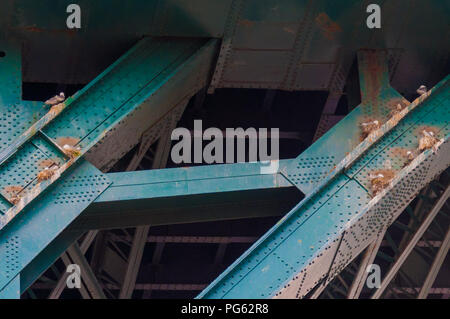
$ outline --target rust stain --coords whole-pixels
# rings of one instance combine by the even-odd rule
[[[24,187],[16,185],[11,185],[13,186],[7,186],[3,188],[4,192],[5,192],[9,195],[15,195],[22,191]]]
[[[15,205],[19,202],[21,197],[20,198],[19,194],[23,189],[23,187],[22,186],[14,185],[12,186],[7,186],[3,188],[3,189],[7,196],[9,201],[14,205]]]
[[[61,148],[65,146],[63,145],[75,146],[79,143],[80,139],[71,137],[60,137],[56,139],[56,142]]]
[[[317,25],[320,29],[325,37],[329,40],[333,40],[335,38],[335,34],[342,31],[341,27],[329,17],[326,13],[322,12],[315,18],[315,21]]]
[[[48,113],[49,114],[54,117],[55,116],[59,114],[64,108],[65,107],[65,103],[58,103],[60,104],[53,105],[50,109]]]
[[[56,29],[58,30],[52,29],[45,29],[38,27],[35,25],[30,25],[32,26],[27,26],[19,28],[14,28],[18,30],[23,30],[28,32],[41,33],[65,34],[70,35],[72,36],[76,34],[77,31],[74,29]]]
[[[38,167],[41,169],[45,169],[46,167],[50,167],[56,164],[57,164],[57,160],[53,159],[45,159],[43,160],[38,163]]]
[[[381,90],[382,75],[383,69],[382,65],[380,65],[377,55],[375,51],[367,51],[367,63],[368,69],[367,67],[366,75],[364,80],[366,81],[365,86],[364,84],[365,93],[369,101],[374,102],[377,100]],[[380,115],[379,108],[379,103],[372,103],[373,112]]]
[[[255,23],[256,22],[251,21],[247,19],[240,19],[238,23],[240,25],[247,27],[253,27]]]
[[[283,30],[288,33],[294,34],[296,33],[295,30],[289,27],[284,27]]]

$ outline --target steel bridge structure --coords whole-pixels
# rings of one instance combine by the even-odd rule
[[[118,3],[79,1],[85,25],[79,30],[65,30],[66,6],[73,1],[39,2],[12,0],[0,4],[0,298],[36,297],[36,290],[48,292],[47,298],[59,298],[66,288],[67,275],[57,264],[79,264],[82,270],[81,298],[131,298],[136,291],[172,290],[194,291],[198,298],[311,298],[450,297],[449,274],[445,266],[450,242],[450,174],[450,124],[449,25],[450,7],[443,1],[346,1],[241,0],[213,1],[132,1],[125,7]],[[276,170],[267,170],[267,163],[253,162],[166,168],[171,150],[171,134],[190,104],[201,109],[206,95],[231,88],[265,90],[262,109],[276,114],[272,99],[281,91],[324,91],[327,95],[322,110],[318,124],[307,141],[308,147],[295,157],[276,160]],[[165,245],[170,243],[216,245],[213,267],[224,264],[227,245],[245,243],[248,248],[215,279],[201,283],[137,282],[147,243],[155,244],[150,263],[159,265]],[[278,218],[261,236],[247,234],[220,236],[149,234],[152,226],[256,220],[266,217]],[[24,99],[24,83],[86,84],[62,103],[49,108],[40,101]],[[380,2],[384,26],[379,31],[365,28],[367,4]],[[380,192],[374,192],[369,174],[385,169],[394,172],[391,180]],[[367,268],[374,264],[381,266],[381,283],[376,289],[366,287]],[[433,146],[418,151],[422,131],[427,130],[435,135]],[[361,136],[361,123],[377,120],[381,125],[367,135]],[[347,114],[337,114],[339,102],[345,95],[350,105]],[[422,80],[430,87],[425,94],[414,94]],[[53,172],[47,179],[38,177],[47,168]],[[75,154],[67,154],[66,144],[78,149]],[[47,278],[51,271],[57,280]]]

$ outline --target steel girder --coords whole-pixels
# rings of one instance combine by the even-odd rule
[[[413,205],[408,206],[384,233],[380,233],[374,242],[367,247],[358,258],[356,258],[332,281],[325,286],[321,284],[309,297],[314,298],[345,298],[366,298],[372,295],[376,298],[381,296],[399,298],[423,298],[427,291],[445,294],[445,289],[437,288],[431,289],[431,285],[439,270],[445,251],[448,247],[446,230],[448,229],[450,209],[444,205],[449,196],[449,168],[425,187],[423,191],[417,197]],[[367,267],[371,264],[379,265],[381,271],[381,281],[380,289],[365,287],[366,277],[368,276]],[[405,235],[410,235],[408,241],[403,245]],[[447,269],[442,269],[443,275]]]
[[[449,75],[432,90],[409,104],[389,87],[389,79],[382,52],[360,52],[359,61],[361,82],[362,104],[353,111],[289,165],[281,171],[306,194],[306,198],[284,217],[267,233],[200,294],[198,298],[297,298],[305,296],[318,284],[330,282],[339,272],[383,231],[426,184],[450,165],[449,132],[450,114],[448,104],[450,92]],[[437,132],[440,140],[435,148],[422,152],[411,163],[394,150],[414,150],[418,145],[418,135],[425,128],[431,128]],[[387,166],[394,170],[396,176],[385,190],[376,196],[372,194],[368,173]],[[383,125],[360,143],[358,129],[361,121],[378,118]],[[391,115],[389,106],[405,103],[405,108],[398,114]]]
[[[259,163],[238,163],[232,164],[167,169],[105,174],[113,181],[111,186],[86,210],[81,214],[79,219],[71,225],[70,230],[85,231],[91,229],[107,229],[151,224],[158,225],[267,216],[279,215],[284,209],[288,209],[298,202],[300,194],[293,188],[293,184],[279,173],[261,174]]]
[[[282,164],[282,173],[289,182],[295,185],[308,196],[260,240],[223,275],[200,296],[213,297],[257,296],[266,297],[277,294],[281,297],[303,296],[321,281],[329,281],[388,224],[415,193],[436,174],[448,165],[448,77],[430,92],[410,104],[389,87],[385,55],[381,52],[364,51],[360,53],[361,84],[363,96],[362,104],[298,158]],[[187,79],[198,79],[193,75],[206,57],[211,61],[216,42],[210,42],[200,50],[201,41],[183,40],[185,52],[167,69],[161,70],[160,76],[148,91],[138,87],[127,100],[119,88],[112,104],[99,107],[95,116],[84,123],[75,123],[75,133],[69,123],[83,116],[83,108],[89,111],[87,101],[94,96],[94,102],[103,95],[102,86],[109,84],[101,79],[114,73],[129,56],[147,63],[141,51],[150,40],[142,42],[63,106],[61,114],[50,114],[37,122],[2,151],[3,165],[25,153],[23,149],[28,145],[50,158],[59,155],[63,176],[40,187],[22,202],[26,208],[3,229],[1,251],[4,255],[0,291],[7,296],[16,291],[18,280],[22,292],[67,247],[81,235],[82,227],[62,230],[112,182],[83,160],[65,170],[64,164],[73,161],[58,153],[58,146],[54,139],[61,136],[78,137],[83,153],[95,145],[116,125],[127,125],[126,118],[142,109],[152,108],[152,92],[170,88],[170,79],[175,78],[175,88],[181,92],[180,98],[172,100],[174,105],[197,89],[195,84],[177,87]],[[425,151],[405,167],[406,161],[388,152],[394,147],[411,148],[417,143],[416,130],[425,126],[434,126],[441,140],[435,149]],[[371,199],[366,171],[382,167],[387,159],[392,160],[397,176],[387,190]],[[202,178],[180,190],[169,185],[167,189],[150,189],[150,198],[167,198],[180,193],[192,198],[199,194],[211,194],[211,186],[218,183]],[[99,184],[100,188],[92,190],[93,196],[78,205],[66,200],[67,194],[49,193],[50,189],[63,191],[70,176],[69,192],[81,191],[88,184]],[[359,126],[362,121],[373,117],[381,119],[383,126],[359,144]],[[407,107],[394,117],[389,118],[391,107],[399,103]],[[41,236],[35,236],[43,226],[56,219],[51,231]],[[230,182],[228,192],[241,189],[242,178]],[[279,187],[273,180],[278,174],[267,174],[272,180],[268,187]],[[268,177],[257,173],[253,182],[258,183]],[[64,214],[60,214],[61,208],[57,210],[47,206],[64,205]],[[142,124],[134,136],[139,137],[145,129]],[[7,210],[12,204],[5,195],[4,204]],[[118,154],[131,146],[119,147]],[[175,51],[181,48],[165,43]],[[109,134],[104,141],[115,141]],[[299,254],[292,254],[292,247],[298,249]],[[39,202],[32,200],[42,192]],[[237,164],[229,166],[240,168],[246,165]],[[245,284],[251,284],[253,289],[245,289]],[[176,185],[177,181],[172,180],[167,184]],[[163,41],[155,47],[165,47]],[[144,192],[139,198],[149,198]],[[37,174],[36,166],[30,174]],[[346,206],[345,211],[337,207]],[[112,148],[105,148],[105,154]],[[144,84],[146,75],[141,78]]]
[[[336,161],[342,160],[333,171],[322,175],[322,158],[312,164],[308,150],[296,159],[281,161],[282,173],[260,175],[258,163],[240,164],[108,174],[113,183],[92,205],[93,211],[87,210],[70,228],[81,233],[88,228],[103,227],[109,228],[142,224],[159,224],[194,221],[190,217],[173,216],[174,211],[162,212],[162,216],[152,216],[149,206],[156,204],[158,209],[165,208],[176,198],[178,205],[183,197],[195,199],[216,192],[222,196],[240,191],[267,187],[272,192],[278,188],[277,178],[286,188],[294,184],[310,196],[296,208],[309,208],[298,216],[292,214],[283,218],[274,228],[286,226],[286,221],[292,218],[288,227],[297,224],[299,233],[292,234],[295,239],[294,249],[309,251],[310,259],[292,253],[291,242],[284,249],[284,256],[308,264],[301,272],[301,280],[293,279],[296,294],[309,292],[319,281],[326,285],[356,256],[394,220],[396,215],[433,176],[448,165],[446,144],[448,136],[448,113],[445,102],[448,97],[448,77],[429,93],[410,104],[399,115],[389,118],[392,101],[404,103],[403,99],[389,86],[383,62],[383,52],[362,52],[361,65],[369,59],[368,66],[377,66],[376,71],[381,72],[382,76],[373,75],[367,70],[362,69],[363,104],[353,112],[361,115],[359,121],[372,117],[380,118],[385,124],[361,143],[356,145],[349,156],[341,150]],[[434,126],[442,138],[437,149],[426,151],[405,167],[407,160],[389,151],[396,148],[413,149],[418,142],[416,132],[426,126]],[[398,175],[392,184],[382,194],[372,197],[366,171],[383,167],[388,158]],[[328,147],[326,140],[329,135],[353,136],[353,140],[359,141],[359,130],[352,127],[350,133],[345,125],[337,125],[330,133],[317,142],[316,149],[321,150],[320,143]],[[314,187],[297,182],[300,174],[313,176],[308,183],[316,183]],[[280,280],[276,277],[268,278],[262,275],[272,268],[263,268],[257,279]],[[292,297],[289,282],[279,296]],[[356,114],[351,114],[347,122],[359,126]],[[127,214],[119,213],[121,203],[127,204]],[[224,214],[211,216],[207,218],[219,219],[228,218]],[[246,297],[249,290],[243,289],[236,292]],[[279,255],[275,255],[271,265],[277,265]],[[196,221],[205,220],[198,211]],[[202,204],[208,203],[207,197],[202,197]],[[418,170],[424,175],[419,177],[414,173]],[[166,201],[158,206],[158,198]],[[301,162],[307,162],[303,167],[298,167]],[[404,183],[404,179],[410,179],[411,183]],[[125,219],[134,220],[127,225]],[[284,236],[282,230],[275,235]],[[378,101],[378,94],[385,97]],[[308,247],[301,246],[307,240]],[[251,293],[261,293],[259,289]],[[309,169],[316,164],[315,170]],[[322,186],[325,190],[316,190]],[[259,270],[261,266],[257,265],[255,269]]]
[[[382,28],[375,31],[366,27],[366,9],[372,0],[349,0],[345,1],[319,0],[198,0],[192,6],[192,0],[148,1],[133,1],[124,7],[120,1],[102,0],[80,2],[83,17],[82,32],[65,29],[66,9],[71,0],[61,0],[56,4],[51,0],[42,0],[38,3],[21,0],[8,0],[0,3],[0,33],[19,39],[24,39],[24,81],[29,82],[62,83],[87,83],[115,58],[125,48],[142,36],[195,37],[224,38],[212,85],[213,88],[232,87],[311,90],[335,90],[336,79],[344,77],[354,58],[354,50],[363,47],[388,47],[392,57],[393,70],[397,69],[394,80],[401,92],[413,89],[423,81],[430,85],[443,77],[448,64],[447,54],[450,48],[447,34],[443,33],[448,27],[449,6],[442,0],[425,1],[393,0],[388,2],[378,1],[382,14]]]
[[[126,140],[128,144],[109,149],[109,154],[122,152],[138,142],[138,137],[151,127],[166,118],[171,118],[170,112],[179,112],[179,102],[188,99],[207,83],[216,49],[216,40],[181,39],[174,41],[145,38],[79,92],[38,119],[43,105],[35,102],[21,102],[20,97],[20,52],[18,45],[2,40],[6,44],[8,60],[1,60],[10,72],[6,85],[2,87],[1,107],[5,115],[3,127],[7,136],[0,151],[1,196],[0,279],[0,293],[16,283],[20,273],[33,261],[33,270],[20,278],[21,292],[61,254],[64,249],[80,235],[72,232],[61,233],[111,182],[92,165],[79,158],[94,147],[100,152],[114,140],[111,131],[132,125],[135,120],[135,127]],[[46,180],[38,180],[37,174],[47,166],[54,166],[54,174]],[[61,147],[71,142],[81,149],[75,156],[68,156]],[[137,119],[144,115],[147,120],[145,124]],[[15,120],[20,114],[23,119]],[[62,137],[66,142],[59,142]]]

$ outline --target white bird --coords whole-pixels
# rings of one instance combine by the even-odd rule
[[[69,144],[65,144],[63,147],[63,150],[66,155],[72,159],[81,155],[81,149],[78,145],[77,147],[68,145]]]
[[[378,174],[371,174],[373,173],[369,174],[369,178],[371,179],[384,178],[384,175],[380,173]]]
[[[61,103],[65,100],[65,96],[64,92],[59,93],[61,94],[55,96],[51,98],[46,101],[45,102],[46,105],[50,105],[52,106]]]
[[[421,85],[416,91],[419,95],[423,95],[423,94],[427,93],[427,87],[425,85]]]

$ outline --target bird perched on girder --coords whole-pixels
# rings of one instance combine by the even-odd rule
[[[391,169],[380,169],[382,170],[377,170],[369,173],[369,179],[372,187],[372,191],[374,195],[376,195],[389,185],[392,180],[395,176],[395,172]]]
[[[81,155],[81,149],[78,145],[77,147],[66,144],[63,146],[63,150],[66,155],[71,159],[73,159]]]
[[[419,95],[423,95],[423,94],[427,93],[427,87],[424,85],[420,85],[420,86],[416,91]]]
[[[424,130],[421,132],[422,136],[419,140],[419,151],[423,151],[423,150],[432,148],[439,140],[435,137],[433,132],[431,131]]]
[[[380,128],[381,126],[380,122],[377,120],[372,120],[374,121],[370,121],[362,123],[361,124],[362,134],[362,138],[364,139],[371,133],[376,130]]]
[[[60,92],[60,94],[55,96],[51,98],[46,101],[45,100],[45,104],[51,106],[61,103],[65,100],[65,96],[64,92]]]

